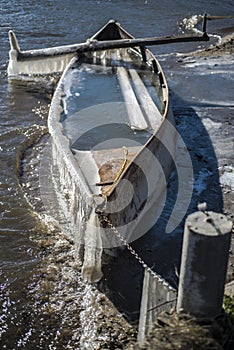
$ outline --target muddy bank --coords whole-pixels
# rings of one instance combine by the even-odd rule
[[[126,348],[126,350],[149,350],[153,349],[162,350],[172,350],[177,349],[186,350],[190,349],[197,350],[212,350],[233,349],[234,341],[234,326],[233,317],[223,314],[214,321],[213,322],[199,321],[188,315],[184,314],[178,315],[174,313],[170,314],[164,312],[158,319],[153,329],[143,344],[130,344]]]
[[[214,57],[226,55],[234,55],[234,32],[222,38],[220,44],[212,45],[206,49],[201,51],[194,52],[192,56],[196,57],[200,56],[205,57]],[[224,213],[228,215],[234,223],[234,192],[230,187],[224,186],[223,189],[224,209]],[[233,227],[233,231],[230,250],[228,267],[227,276],[227,282],[234,281],[234,225]],[[233,293],[234,295],[234,288]],[[233,118],[232,121],[233,123]]]
[[[234,53],[234,33],[222,37],[221,42],[217,44],[211,45],[207,48],[190,53],[186,54],[186,56],[190,56],[199,57],[199,56],[206,57],[215,57],[223,55],[229,55]]]
[[[145,349],[160,349],[164,350],[181,349],[187,350],[188,349],[232,349],[234,345],[234,290],[232,286],[227,293],[232,297],[224,297],[224,303],[225,313],[222,313],[214,322],[210,323],[199,322],[187,315],[165,314],[160,317],[145,341],[141,346],[135,343],[129,344],[126,350]],[[204,50],[182,54],[182,63],[184,58],[191,58],[199,62],[199,59],[214,58],[220,56],[233,55],[234,49],[234,33],[223,38],[221,43],[209,47]],[[229,186],[221,184],[222,196],[223,200],[222,211],[234,222],[234,194],[233,189]],[[227,277],[226,283],[234,280],[234,228],[232,238],[229,254]],[[227,156],[225,159],[224,154],[218,157],[219,173],[220,178],[228,168],[228,164],[232,164],[232,157]],[[219,121],[223,124],[223,128],[230,131],[233,124],[233,115],[230,108],[230,120],[228,126],[224,126],[221,116]],[[213,200],[215,197],[215,191],[218,183],[212,183],[210,174],[209,184]],[[212,135],[210,135],[212,140],[219,138],[222,133],[218,135],[211,131]],[[191,147],[197,149],[198,145],[194,145],[191,141]],[[206,201],[207,192],[206,190],[205,197],[200,199]],[[230,142],[228,150],[232,148],[230,139]],[[232,174],[232,167],[229,174]]]
[[[234,222],[234,192],[231,185],[227,186],[226,184],[223,185],[221,179],[227,170],[228,171],[231,178],[233,171],[232,167],[233,163],[232,155],[230,155],[229,151],[233,150],[232,132],[233,126],[233,113],[232,111],[233,105],[226,111],[227,115],[230,115],[228,123],[223,121],[222,115],[216,120],[221,122],[226,130],[227,138],[230,130],[230,138],[229,145],[227,148],[227,154],[225,158],[225,150],[222,151],[218,148],[223,146],[221,142],[218,146],[219,140],[217,143],[216,152],[219,153],[218,159],[219,167],[219,174],[222,191],[223,205],[222,211]],[[234,53],[234,33],[232,33],[222,37],[220,42],[216,44],[211,45],[205,49],[187,53],[181,55],[181,61],[182,63],[184,58],[186,60],[191,58],[194,59],[194,62],[199,62],[200,58],[202,60],[214,59],[218,57],[224,57],[228,62],[228,57],[232,57]],[[227,283],[234,280],[234,233],[232,236],[230,251],[227,275]],[[212,130],[209,130],[210,135],[214,144],[218,138],[219,139],[220,135],[215,134]],[[220,158],[220,153],[223,153],[221,157]],[[214,62],[214,65],[218,65],[218,64]],[[225,138],[224,134],[222,137]],[[215,191],[215,188],[212,189]]]

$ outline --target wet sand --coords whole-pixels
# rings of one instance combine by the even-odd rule
[[[205,49],[196,51],[195,52],[191,52],[185,55],[196,57],[202,56],[205,57],[215,57],[227,54],[228,55],[233,54],[234,50],[234,33],[222,37],[220,44],[211,45]]]
[[[204,50],[192,53],[192,57],[200,57],[198,56],[207,57],[214,57],[226,55],[233,55],[234,51],[234,33],[228,35],[223,37],[220,44],[213,45]],[[228,187],[223,187],[224,212],[234,223],[234,192]],[[227,284],[234,280],[234,227],[233,225],[231,244],[229,258],[227,276]],[[234,294],[234,287],[228,292]],[[230,146],[234,152],[234,145]],[[232,115],[232,126],[234,122]]]

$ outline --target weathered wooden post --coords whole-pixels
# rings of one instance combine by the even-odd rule
[[[142,293],[138,331],[138,335],[137,339],[140,344],[143,343],[146,336],[152,328],[154,323],[157,319],[159,314],[164,311],[168,311],[175,307],[176,303],[177,291],[166,282],[163,278],[152,271],[149,271],[149,269],[145,269],[143,286]]]
[[[183,311],[200,318],[212,319],[220,313],[222,309],[222,305],[226,275],[231,236],[232,224],[223,214],[203,211],[199,211],[188,216],[186,220],[185,227],[182,254],[180,277],[177,304],[177,312]]]

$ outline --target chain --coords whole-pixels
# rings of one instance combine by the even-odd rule
[[[103,222],[104,221],[111,229],[112,230],[123,245],[125,245],[128,250],[136,259],[142,266],[146,272],[147,271],[154,279],[156,279],[160,282],[165,286],[172,290],[176,290],[174,288],[159,275],[152,270],[144,261],[121,234],[118,230],[110,221],[106,215],[101,214],[100,216],[100,220]]]

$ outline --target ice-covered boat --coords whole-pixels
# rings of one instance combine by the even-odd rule
[[[116,247],[128,244],[141,236],[152,227],[161,211],[161,206],[164,202],[168,177],[172,169],[177,135],[173,123],[173,117],[170,107],[168,86],[163,70],[153,54],[145,47],[145,43],[152,44],[157,40],[135,39],[112,19],[103,27],[86,43],[41,51],[21,52],[13,32],[10,32],[11,44],[10,60],[8,70],[10,76],[18,75],[48,73],[46,67],[53,66],[55,60],[56,71],[63,71],[52,100],[48,120],[49,131],[51,135],[54,166],[59,174],[61,193],[65,194],[67,202],[69,220],[72,226],[73,238],[79,248],[80,256],[83,261],[83,275],[86,280],[96,283],[102,276],[101,265],[103,249],[111,253]]]
[[[79,51],[66,68],[59,82],[51,103],[48,122],[53,145],[53,157],[58,169],[62,186],[61,190],[66,192],[69,196],[71,220],[73,224],[74,238],[78,245],[84,248],[83,276],[90,281],[98,281],[101,277],[101,257],[103,249],[109,250],[122,245],[124,241],[131,242],[145,233],[155,222],[160,205],[160,198],[165,194],[166,180],[172,170],[176,139],[176,132],[173,126],[173,117],[169,104],[169,92],[165,76],[158,62],[148,49],[133,47],[125,48]],[[132,37],[116,22],[111,21],[92,37],[92,42],[114,41]]]

